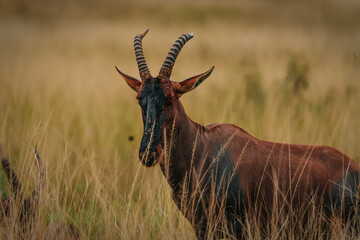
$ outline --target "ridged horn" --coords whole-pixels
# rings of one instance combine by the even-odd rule
[[[178,55],[182,48],[186,43],[188,41],[193,38],[193,33],[184,33],[186,34],[182,34],[175,42],[168,53],[168,54],[160,70],[159,75],[159,76],[164,78],[169,79],[170,76],[172,71],[173,66]]]
[[[147,65],[143,52],[142,44],[142,40],[149,30],[148,28],[143,34],[137,35],[135,36],[134,41],[134,47],[136,58],[137,63],[141,79],[144,80],[150,77],[150,72]]]

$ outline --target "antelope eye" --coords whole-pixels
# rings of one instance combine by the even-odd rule
[[[144,98],[140,96],[136,98],[136,99],[141,106],[141,104],[143,99]]]

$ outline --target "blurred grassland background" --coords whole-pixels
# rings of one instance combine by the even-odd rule
[[[258,138],[271,141],[333,146],[360,162],[360,1],[334,1],[191,1],[139,0],[130,2],[110,0],[100,1],[86,1],[0,0],[0,138],[4,151],[19,174],[26,191],[30,194],[36,178],[35,163],[31,148],[36,144],[47,165],[49,182],[38,212],[38,224],[50,225],[62,221],[69,222],[79,229],[83,238],[156,239],[195,239],[192,228],[177,210],[171,198],[170,190],[158,167],[148,169],[140,165],[137,154],[142,132],[142,121],[134,93],[115,71],[114,64],[127,74],[139,77],[133,49],[133,36],[150,28],[149,34],[143,40],[144,53],[153,76],[157,74],[173,42],[183,33],[194,32],[194,38],[184,47],[175,65],[171,80],[180,81],[205,71],[215,64],[213,75],[194,91],[183,96],[181,100],[189,117],[202,124],[215,122],[236,124]],[[0,177],[2,196],[10,195],[5,175],[1,170]],[[2,238],[11,236],[8,230],[0,230]],[[131,135],[135,141],[128,141]]]

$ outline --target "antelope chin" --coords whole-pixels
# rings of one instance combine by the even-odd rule
[[[144,166],[149,167],[153,167],[158,163],[162,156],[162,148],[160,144],[157,147],[156,151],[150,153],[147,159],[143,158],[140,157],[141,162]]]

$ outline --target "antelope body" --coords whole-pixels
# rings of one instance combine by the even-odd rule
[[[142,39],[148,31],[135,37],[134,46],[141,79],[140,81],[117,70],[131,88],[137,92],[137,99],[141,108],[144,127],[144,131],[139,150],[140,161],[147,167],[154,166],[158,161],[163,173],[172,189],[174,202],[192,225],[199,240],[209,237],[209,224],[217,219],[221,219],[210,236],[221,237],[225,227],[230,229],[237,238],[245,237],[242,226],[245,210],[251,211],[260,206],[259,218],[265,222],[269,219],[274,202],[275,193],[286,203],[286,210],[305,211],[310,200],[322,209],[327,220],[335,213],[340,213],[347,221],[357,215],[356,205],[359,189],[359,179],[360,167],[345,154],[331,147],[277,143],[258,140],[237,126],[230,124],[212,124],[204,126],[193,121],[187,116],[179,98],[185,93],[194,89],[212,73],[213,67],[206,72],[180,82],[170,81],[171,72],[177,56],[184,44],[194,36],[190,34],[184,34],[178,38],[170,50],[157,77],[152,77],[146,63],[142,48]]]

